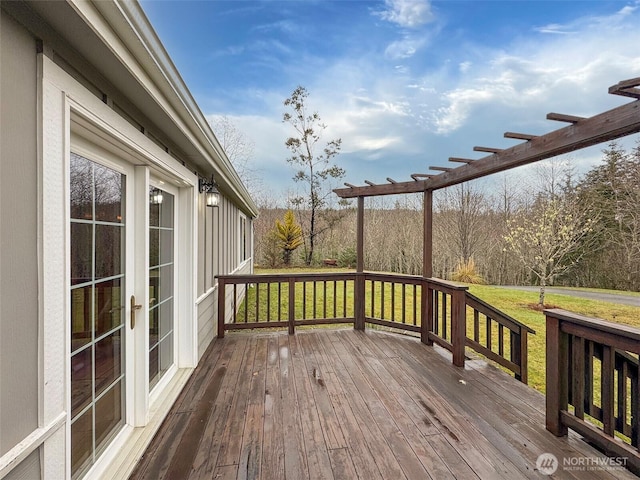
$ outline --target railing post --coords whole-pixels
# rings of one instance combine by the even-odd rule
[[[451,336],[453,360],[454,365],[460,367],[464,367],[465,361],[466,329],[466,290],[454,290],[451,295]]]
[[[561,411],[567,410],[568,406],[568,335],[560,330],[560,320],[547,314],[546,319],[546,429],[557,436],[567,435],[568,429],[561,421]]]
[[[354,329],[364,331],[365,329],[365,276],[363,272],[358,272],[355,274],[354,295],[354,312],[355,316]]]
[[[289,278],[288,285],[288,333],[292,336],[295,332],[295,278]]]
[[[428,280],[424,278],[421,286],[422,290],[421,299],[421,342],[429,346],[433,345],[433,341],[429,338],[429,332],[433,332],[433,324],[434,320],[433,315],[433,289],[430,288]]]
[[[224,338],[225,330],[225,313],[226,301],[225,297],[226,285],[224,279],[218,277],[218,338]]]

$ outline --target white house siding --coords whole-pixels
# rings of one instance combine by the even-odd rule
[[[205,206],[204,199],[200,199],[198,224],[199,226],[198,243],[198,358],[201,358],[204,352],[217,333],[217,286],[216,275],[233,273],[246,274],[253,272],[252,246],[252,221],[238,206],[222,196],[219,206],[214,208]],[[246,234],[247,254],[241,256],[241,250],[243,243],[239,226],[242,218],[246,218]],[[226,312],[232,312],[232,292],[227,292],[228,301]],[[244,291],[238,291],[239,300],[244,295]],[[231,321],[231,314],[225,321]]]
[[[69,190],[69,156],[72,148],[93,149],[106,159],[111,155],[135,170],[136,193],[145,191],[152,176],[172,182],[180,205],[178,233],[177,285],[181,292],[177,317],[179,343],[176,360],[177,372],[156,396],[128,408],[127,424],[91,473],[91,478],[125,478],[186,381],[190,371],[214,337],[216,328],[216,274],[224,273],[252,271],[251,244],[246,255],[240,256],[240,218],[247,217],[247,241],[251,242],[252,202],[203,122],[184,98],[176,99],[152,81],[153,68],[146,70],[132,53],[142,51],[139,44],[130,49],[125,41],[136,41],[137,35],[124,36],[112,29],[115,24],[121,31],[132,28],[119,9],[136,9],[135,3],[109,7],[109,2],[65,4],[1,2],[0,15],[1,54],[0,85],[1,106],[0,151],[0,451],[0,479],[65,479],[70,473],[70,411]],[[95,68],[112,49],[137,77],[123,87],[134,92],[139,80],[149,90],[146,107],[165,116],[144,115],[136,102],[143,101],[114,87],[112,81],[124,78],[107,79]],[[78,50],[45,21],[49,14],[61,30],[74,22],[81,33],[76,40],[85,43],[109,42],[94,64],[78,54]],[[205,208],[203,196],[197,193],[197,173],[207,178],[215,170],[222,194],[219,208]],[[137,399],[144,372],[135,367],[135,375],[126,376]],[[138,348],[142,335],[127,327],[130,348]],[[144,218],[145,195],[135,203],[136,218]],[[137,279],[144,275],[144,262],[134,260]],[[144,289],[137,291],[138,302],[148,303]],[[158,128],[152,118],[168,129]],[[182,156],[179,145],[189,151]],[[45,17],[36,19],[34,10]],[[197,163],[182,162],[181,157]],[[111,15],[105,22],[104,11]]]
[[[39,349],[38,226],[37,200],[38,196],[37,127],[37,83],[36,40],[14,20],[0,10],[0,56],[2,64],[0,71],[0,104],[2,123],[0,130],[0,216],[2,223],[0,232],[0,458],[39,427],[38,383],[39,367],[38,355]],[[41,470],[37,448],[19,468],[11,472],[7,478],[35,478]]]

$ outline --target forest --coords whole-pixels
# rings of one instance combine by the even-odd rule
[[[639,291],[640,286],[640,141],[628,151],[614,141],[602,149],[602,159],[585,173],[577,175],[572,157],[552,159],[528,167],[526,176],[509,173],[487,180],[476,181],[434,191],[433,245],[434,255],[433,275],[445,279],[469,278],[474,283],[505,285],[539,284],[588,287]],[[309,212],[301,202],[278,208],[276,199],[260,198],[260,214],[254,225],[256,266],[281,267],[285,256],[275,226],[290,209],[302,231],[302,242],[287,258],[294,265],[310,264],[316,267],[335,262],[339,267],[355,266],[356,214],[355,205],[339,205],[336,196],[335,203],[329,203],[316,214],[316,235],[312,259],[309,263],[307,239]],[[422,194],[369,198],[365,200],[365,269],[418,275],[422,273],[422,233],[423,227]]]

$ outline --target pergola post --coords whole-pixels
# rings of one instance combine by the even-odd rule
[[[433,190],[427,190],[424,192],[423,209],[424,218],[423,233],[423,277],[430,278],[433,276],[433,239],[432,235],[433,217]]]
[[[429,333],[433,325],[433,306],[434,294],[426,279],[431,278],[433,274],[433,239],[432,235],[433,217],[433,190],[425,190],[423,198],[423,276],[424,280],[422,285],[421,306],[421,342],[428,345],[432,345],[433,341],[429,339]]]
[[[360,196],[357,200],[357,244],[356,249],[357,253],[356,274],[354,289],[354,310],[355,318],[354,329],[364,331],[365,327],[365,290],[364,267],[364,197]]]

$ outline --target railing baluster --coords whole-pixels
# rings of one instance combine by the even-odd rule
[[[485,325],[486,333],[486,338],[487,348],[492,351],[492,331],[491,320],[489,316],[485,315],[485,319],[486,323]]]
[[[406,284],[402,284],[402,323],[406,325],[406,289],[407,285]]]
[[[417,325],[418,315],[418,311],[417,307],[418,303],[417,285],[415,283],[413,286],[413,325],[415,326]],[[426,291],[422,288],[421,287],[421,297],[424,293]],[[422,316],[421,319],[422,321]]]
[[[333,284],[333,318],[337,318],[337,283],[334,279]],[[344,316],[346,317],[346,313]]]
[[[394,322],[395,320],[395,282],[392,282],[391,285],[391,321]]]
[[[371,287],[370,292],[371,297],[370,306],[371,310],[370,312],[370,316],[375,319],[375,302],[374,304],[375,298],[375,281],[371,279],[370,283]]]
[[[327,283],[325,279],[323,282],[323,318],[326,319],[327,317]]]
[[[282,282],[278,282],[278,321],[282,321],[282,311],[281,313],[282,307]]]
[[[288,283],[288,332],[291,336],[295,333],[295,279],[292,277],[290,277]]]
[[[498,326],[498,337],[499,335],[498,344],[498,353],[500,356],[504,356],[504,329],[503,325],[499,323]]]
[[[385,317],[385,283],[386,282],[382,281],[380,282],[381,288],[381,296],[380,294],[381,302],[380,317],[378,318],[384,319]]]
[[[632,426],[631,441],[632,446],[638,448],[640,445],[640,365],[635,370],[635,375],[632,376],[631,381],[631,422]]]
[[[443,292],[442,299],[442,336],[446,341],[447,337],[447,299],[448,295],[444,293]]]
[[[313,288],[313,303],[312,314],[312,318],[315,319],[317,318],[317,283],[318,282],[314,281],[312,282]]]
[[[302,283],[303,288],[302,303],[302,318],[303,320],[307,318],[306,315],[307,306],[306,299],[307,296],[306,291],[306,284],[307,282],[303,280]]]
[[[479,332],[479,311],[475,309],[474,310],[474,341],[478,342],[480,341]],[[513,362],[513,357],[512,360]]]
[[[271,284],[269,281],[267,284],[267,317],[266,321],[270,323],[271,317]]]
[[[615,350],[607,345],[603,345],[603,355],[601,372],[601,376],[602,400],[601,398],[603,430],[608,435],[613,436],[614,428],[614,380]]]
[[[433,292],[433,322],[432,329],[435,335],[439,335],[439,331],[440,317],[439,319],[440,303],[439,298],[440,296],[438,291],[434,289]]]
[[[347,318],[347,282],[345,279],[343,282],[343,316]],[[355,289],[355,281],[354,283],[354,291]]]
[[[256,316],[255,321],[259,323],[259,305],[260,307],[259,297],[260,283],[256,283],[255,285],[255,289],[256,295],[255,293],[256,311]]]
[[[572,357],[571,361],[573,373],[572,378],[572,385],[570,385],[570,392],[571,402],[574,407],[575,415],[579,418],[584,419],[585,396],[585,342],[583,338],[579,337],[572,337]]]

